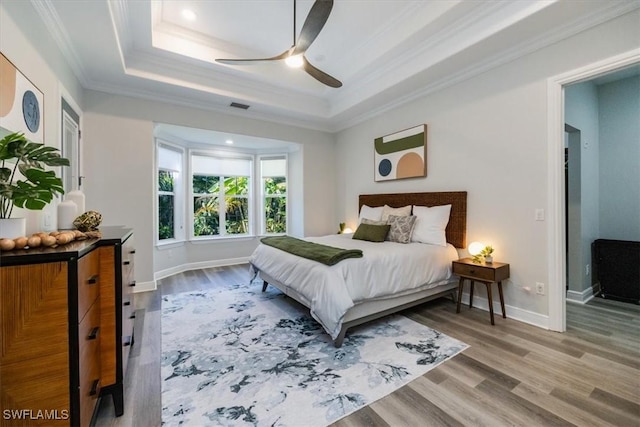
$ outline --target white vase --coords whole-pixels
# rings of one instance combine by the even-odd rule
[[[77,215],[80,215],[85,212],[85,196],[82,191],[78,190],[72,190],[65,195],[65,200],[69,200],[74,202],[77,206]]]
[[[69,200],[64,200],[58,204],[57,208],[58,226],[58,230],[71,230],[75,228],[73,222],[78,215],[77,212],[77,205],[73,201]]]
[[[7,218],[5,219],[0,219],[0,238],[5,238],[14,239],[18,237],[22,237],[26,235],[26,218]]]
[[[484,259],[485,259],[485,263],[490,264],[493,262],[493,257],[491,256],[485,256]]]

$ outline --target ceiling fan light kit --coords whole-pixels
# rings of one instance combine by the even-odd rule
[[[296,68],[303,68],[307,73],[320,82],[328,86],[335,88],[341,87],[342,83],[337,79],[322,71],[311,64],[304,55],[306,51],[317,37],[327,21],[333,6],[333,0],[316,0],[313,5],[304,23],[300,33],[296,41],[296,0],[294,0],[293,41],[293,46],[279,55],[268,58],[242,59],[216,59],[216,62],[229,65],[245,65],[260,61],[267,61],[284,60],[288,66]]]
[[[299,54],[300,55],[295,55],[289,56],[285,59],[285,63],[290,67],[295,68],[299,68],[303,66],[304,64],[303,55]]]

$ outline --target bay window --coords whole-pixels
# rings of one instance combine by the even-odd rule
[[[159,244],[190,240],[197,241],[202,240],[286,233],[288,219],[287,154],[257,154],[228,150],[206,150],[201,148],[177,147],[157,140],[157,238]]]

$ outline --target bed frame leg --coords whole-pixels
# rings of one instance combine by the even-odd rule
[[[268,284],[268,282],[264,281],[263,280],[262,292],[265,292],[267,288]]]
[[[452,300],[454,304],[457,303],[457,299],[456,290],[452,290],[450,294]]]
[[[347,328],[343,326],[338,336],[334,341],[334,345],[336,348],[340,348],[342,345],[346,334]]]

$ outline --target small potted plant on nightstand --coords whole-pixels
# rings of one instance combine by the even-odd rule
[[[489,264],[493,262],[493,258],[492,254],[494,250],[491,245],[488,245],[481,251],[480,255],[484,257],[484,259],[485,263],[489,263]]]

